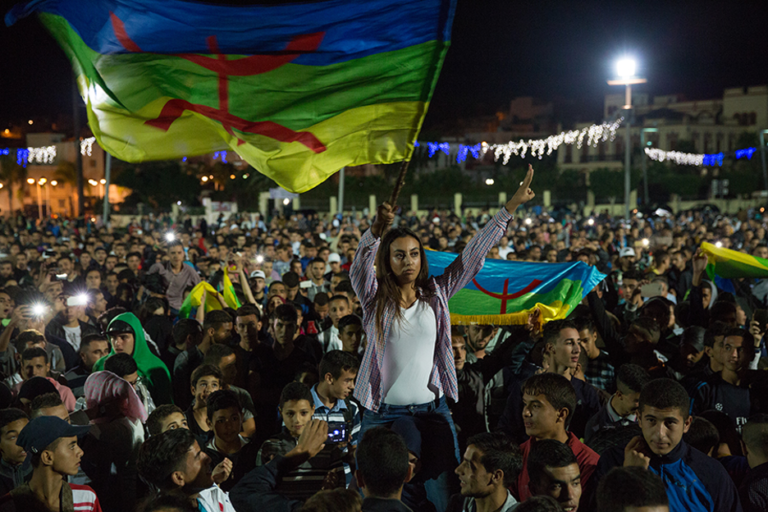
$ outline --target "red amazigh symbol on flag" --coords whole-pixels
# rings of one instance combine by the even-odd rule
[[[234,60],[227,60],[227,56],[220,53],[215,35],[207,37],[207,44],[215,58],[194,54],[180,54],[176,56],[192,62],[218,74],[219,109],[179,99],[174,99],[167,101],[157,119],[147,120],[145,124],[167,131],[175,120],[181,117],[185,110],[195,112],[221,123],[229,134],[235,136],[233,128],[243,132],[263,135],[281,142],[299,142],[317,154],[326,150],[325,145],[311,132],[297,132],[272,121],[249,121],[229,113],[228,94],[229,76],[249,76],[265,73],[278,68],[296,59],[303,53],[315,51],[319,46],[324,36],[324,32],[318,33],[296,36],[288,43],[282,53],[274,55],[255,55]],[[113,29],[119,43],[129,52],[142,52],[141,48],[128,36],[123,23],[112,11],[110,16]],[[244,144],[243,140],[238,137],[238,145]]]
[[[507,302],[509,300],[515,299],[524,295],[532,291],[539,286],[543,282],[540,280],[534,279],[527,287],[513,294],[507,294],[508,289],[509,279],[504,280],[502,293],[491,292],[485,289],[473,277],[472,281],[478,289],[478,290],[487,295],[501,300],[501,309],[500,314],[506,314]]]

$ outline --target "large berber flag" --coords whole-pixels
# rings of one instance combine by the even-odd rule
[[[527,323],[529,314],[539,308],[541,323],[566,318],[590,291],[605,278],[604,274],[582,262],[566,263],[535,263],[486,259],[484,266],[472,281],[449,300],[449,306],[452,325],[473,323],[501,325],[519,325]],[[430,275],[441,275],[457,256],[456,254],[432,251],[426,251]]]
[[[410,158],[449,43],[456,0],[334,0],[288,4],[233,6],[178,0],[35,0],[15,6],[6,16],[7,25],[34,12],[70,57],[87,110],[90,126],[100,145],[114,156],[130,162],[178,158],[231,149],[290,192],[308,191],[342,167],[373,163],[391,163]]]

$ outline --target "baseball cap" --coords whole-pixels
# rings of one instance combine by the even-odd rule
[[[28,453],[38,454],[56,440],[63,437],[81,437],[88,433],[90,426],[79,426],[71,425],[60,418],[53,416],[41,416],[29,422],[21,432],[17,440],[16,444],[21,447]]]
[[[250,278],[259,278],[266,279],[265,273],[263,271],[259,270],[255,270],[250,274]]]
[[[635,257],[636,255],[634,249],[629,247],[626,247],[619,250],[619,257],[621,258],[629,256]]]
[[[125,333],[135,334],[134,330],[131,325],[124,321],[115,319],[109,324],[106,335]]]
[[[328,257],[328,263],[339,262],[339,264],[341,260],[339,254],[337,253],[330,253]]]

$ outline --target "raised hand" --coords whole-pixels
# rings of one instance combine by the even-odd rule
[[[371,228],[372,233],[376,236],[381,237],[392,224],[395,217],[394,209],[386,201],[378,207],[376,218]]]
[[[513,196],[508,202],[506,206],[507,210],[511,213],[514,213],[519,206],[529,201],[535,197],[535,192],[530,188],[534,174],[533,166],[529,164],[529,168],[525,177],[519,188]]]
[[[626,445],[624,453],[624,467],[634,466],[641,467],[648,469],[650,462],[650,457],[647,453],[648,449],[644,439],[642,436],[636,436]]]

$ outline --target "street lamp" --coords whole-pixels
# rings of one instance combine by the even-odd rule
[[[646,83],[647,79],[635,77],[636,68],[636,64],[633,59],[625,57],[619,60],[616,65],[617,79],[612,80],[608,80],[608,85],[625,85],[625,104],[623,108],[626,112],[625,117],[626,128],[625,145],[625,217],[628,222],[630,208],[629,203],[631,183],[630,176],[631,144],[630,117],[632,105],[631,102],[631,85]]]

